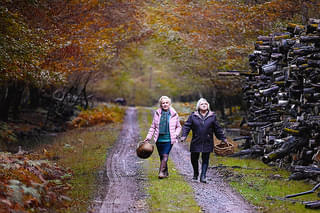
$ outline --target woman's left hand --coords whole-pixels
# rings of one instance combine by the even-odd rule
[[[178,141],[181,143],[185,142],[186,138],[187,137],[180,137],[179,136]]]

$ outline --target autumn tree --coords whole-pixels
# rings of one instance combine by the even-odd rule
[[[36,107],[42,90],[64,86],[68,86],[69,80],[78,75],[86,76],[89,71],[93,80],[103,79],[117,75],[117,70],[113,69],[122,65],[120,58],[123,51],[134,46],[145,45],[144,41],[154,41],[154,51],[160,59],[171,59],[170,70],[176,73],[175,76],[183,76],[184,81],[189,85],[188,76],[200,84],[199,90],[218,88],[226,92],[218,92],[224,94],[237,93],[239,86],[239,81],[218,79],[217,71],[238,70],[248,70],[247,55],[252,51],[254,41],[257,35],[268,33],[276,28],[281,29],[288,21],[302,22],[309,17],[318,15],[319,3],[315,0],[296,1],[292,0],[252,1],[239,0],[235,1],[228,0],[212,1],[174,0],[162,1],[148,0],[114,1],[82,0],[62,1],[38,0],[34,1],[26,0],[13,1],[5,0],[0,3],[1,32],[0,43],[0,82],[1,120],[7,120],[10,111],[18,111],[22,103]]]
[[[116,60],[121,50],[127,43],[139,41],[149,34],[145,31],[141,31],[135,18],[139,13],[135,10],[140,1],[99,1],[95,0],[85,1],[64,1],[60,0],[56,1],[43,0],[35,1],[24,0],[16,1],[4,0],[0,7],[1,22],[0,39],[2,50],[0,54],[0,60],[1,72],[0,81],[1,120],[7,120],[10,110],[18,109],[23,100],[22,96],[29,96],[24,98],[24,102],[36,102],[34,97],[38,97],[42,89],[67,85],[71,75],[82,75],[81,73],[102,71],[111,66]]]
[[[177,63],[178,72],[202,79],[202,84],[213,90],[219,89],[218,93],[225,94],[225,99],[240,91],[240,82],[233,79],[220,79],[217,75],[218,71],[241,70],[248,70],[248,61],[247,57],[254,47],[254,41],[258,35],[264,35],[274,30],[280,30],[288,21],[303,22],[306,16],[305,7],[308,11],[308,15],[320,15],[312,11],[319,11],[319,3],[315,1],[274,0],[270,1],[232,1],[230,0],[212,1],[173,0],[161,2],[153,1],[148,1],[147,5],[144,10],[146,15],[143,20],[146,26],[153,30],[155,35],[161,44],[160,55],[170,58]]]

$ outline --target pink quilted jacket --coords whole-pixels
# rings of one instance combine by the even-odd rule
[[[173,145],[176,141],[177,143],[177,137],[179,136],[181,129],[181,125],[179,121],[179,117],[176,111],[171,107],[170,108],[170,114],[171,114],[169,122],[169,127],[171,142]],[[160,108],[155,111],[152,123],[148,133],[146,137],[146,139],[151,140],[152,136],[154,136],[154,139],[156,142],[159,136],[159,126],[161,114],[161,108]]]

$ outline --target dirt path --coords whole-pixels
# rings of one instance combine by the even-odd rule
[[[101,213],[111,213],[115,212],[119,213],[124,212],[146,212],[145,196],[142,191],[143,187],[144,178],[141,171],[141,161],[137,158],[135,152],[136,144],[139,139],[139,130],[137,120],[137,114],[135,108],[129,108],[126,113],[123,128],[116,144],[108,155],[106,165],[106,189],[101,191],[105,191],[105,198],[101,201],[102,205],[98,206],[94,212]],[[99,199],[94,202],[99,203]]]
[[[136,144],[139,139],[139,129],[137,119],[137,113],[135,108],[128,108],[123,127],[116,144],[108,154],[105,169],[102,173],[101,187],[100,199],[96,197],[94,211],[95,213],[132,212],[148,212],[146,201],[146,196],[143,191],[147,179],[143,173],[142,166],[142,161],[137,157],[135,152]],[[179,144],[174,144],[170,157],[174,162],[177,169],[184,178],[193,188],[196,200],[203,211],[203,212],[244,213],[248,213],[255,212],[254,208],[247,203],[240,195],[232,190],[223,180],[215,170],[209,169],[207,174],[209,182],[206,184],[191,181],[192,177],[192,169],[190,161],[190,154],[188,150],[187,144]]]
[[[192,166],[190,160],[190,153],[186,144],[177,143],[174,146],[170,154],[170,156],[179,172],[184,178],[192,187],[194,191],[196,200],[203,211],[203,212],[226,213],[251,213],[256,212],[253,207],[247,202],[225,182],[215,169],[208,169],[207,176],[208,183],[206,184],[201,183],[198,181],[192,181],[192,177],[193,173]]]

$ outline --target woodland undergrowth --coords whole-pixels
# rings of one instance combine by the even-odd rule
[[[37,146],[33,148],[32,153],[21,150],[15,154],[7,152],[0,152],[0,213],[5,212],[80,212],[88,208],[93,195],[96,190],[96,183],[97,173],[104,163],[107,149],[112,146],[120,130],[120,124],[123,120],[125,109],[115,106],[101,106],[90,110],[84,110],[73,120],[69,130],[63,133],[59,133],[53,138],[43,137],[39,142]],[[11,138],[10,144],[17,142],[11,130],[4,125],[0,132],[2,139]],[[88,183],[91,184],[89,188]]]

